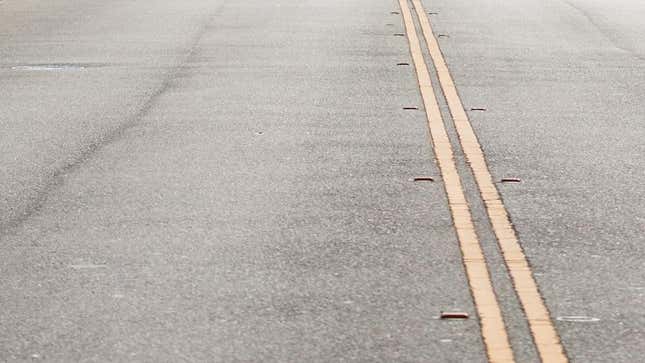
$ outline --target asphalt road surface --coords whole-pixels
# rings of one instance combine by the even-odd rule
[[[539,327],[552,327],[557,336],[551,347],[572,362],[642,362],[645,350],[645,2],[633,0],[423,0],[423,6],[399,0],[1,0],[0,5],[0,362],[479,362],[492,361],[505,334],[516,362],[552,361],[540,349]],[[524,269],[540,289],[523,305],[521,280],[515,278],[479,179],[483,175],[494,181],[530,269]],[[435,71],[430,43],[420,24],[428,18],[479,143],[489,167],[482,175],[470,161],[445,85]],[[504,323],[491,333],[485,329],[489,306],[477,298],[478,279],[469,273],[457,204],[469,211],[490,278]],[[429,130],[427,94],[420,93],[420,88],[435,91],[450,143],[438,144]],[[535,322],[528,317],[534,304],[548,308],[548,318]],[[469,319],[440,319],[446,311],[468,313]],[[450,192],[461,189],[468,203],[453,203]],[[451,145],[455,158],[442,159],[442,145]],[[453,184],[446,167],[454,167],[462,185]],[[423,82],[422,63],[428,66],[432,87]],[[421,62],[410,55],[416,45],[423,51]],[[501,183],[501,178],[518,178],[519,182]]]

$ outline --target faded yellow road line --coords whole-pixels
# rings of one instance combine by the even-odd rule
[[[447,194],[448,201],[461,250],[468,280],[480,321],[482,336],[485,344],[488,357],[491,362],[515,362],[497,298],[495,294],[480,243],[475,231],[469,206],[466,200],[460,177],[454,160],[452,147],[446,131],[428,70],[424,60],[420,44],[410,10],[406,0],[399,0],[406,29],[411,53],[416,70],[422,98],[424,103],[434,150]]]
[[[539,354],[543,362],[556,363],[568,361],[549,313],[545,305],[515,231],[512,226],[506,209],[494,184],[480,144],[473,130],[458,93],[425,11],[420,0],[412,0],[425,39],[458,134],[463,151],[473,173],[506,264],[513,281],[514,287],[524,311]]]

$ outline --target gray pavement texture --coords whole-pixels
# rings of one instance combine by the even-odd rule
[[[421,105],[414,70],[395,64],[410,61],[407,38],[392,35],[403,30],[396,1],[342,0],[187,0],[182,1],[8,0],[0,2],[0,340],[0,361],[245,362],[484,362],[486,358],[441,182],[411,183],[412,176],[437,175],[423,111],[402,110],[402,106]],[[645,4],[634,1],[425,0],[437,32],[449,34],[440,42],[466,106],[486,106],[488,111],[471,114],[494,176],[521,176],[523,183],[499,186],[547,304],[555,320],[570,359],[577,362],[639,362],[645,354],[645,221],[643,87],[645,62]],[[441,310],[466,310],[473,318],[455,323],[436,319]],[[482,208],[473,209],[480,228],[488,229]],[[520,311],[508,308],[508,322],[521,321]],[[599,319],[591,322],[566,321],[573,315]],[[514,343],[530,345],[530,336],[514,337]]]

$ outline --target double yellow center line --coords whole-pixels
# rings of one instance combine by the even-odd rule
[[[479,142],[474,132],[457,91],[453,80],[420,0],[411,0],[414,8],[458,135],[461,147],[472,171],[494,232],[496,236],[516,292],[523,309],[540,357],[543,362],[564,362],[568,361],[547,309],[537,287],[530,268],[511,223],[506,209],[494,184]],[[515,362],[502,314],[492,283],[484,255],[472,221],[472,217],[454,159],[453,149],[447,133],[417,33],[413,18],[407,0],[399,0],[407,34],[411,53],[416,70],[421,94],[424,104],[435,154],[445,187],[449,205],[461,250],[468,280],[480,321],[481,331],[489,361],[494,362]]]

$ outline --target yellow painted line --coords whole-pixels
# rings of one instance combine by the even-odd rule
[[[422,52],[420,44],[410,10],[406,0],[399,0],[406,29],[411,53],[414,63],[426,112],[433,145],[439,168],[442,175],[450,209],[460,246],[467,276],[480,322],[481,330],[488,358],[492,362],[515,362],[497,298],[494,292],[486,262],[472,220],[471,212],[466,200],[460,177],[457,170],[450,141],[447,134],[427,67]]]
[[[568,362],[567,358],[554,325],[540,293],[525,255],[510,221],[508,213],[495,186],[481,147],[468,118],[438,43],[433,33],[432,28],[420,0],[412,0],[424,36],[459,137],[462,148],[473,173],[506,264],[513,281],[514,287],[525,313],[536,346],[542,361],[552,363]]]

